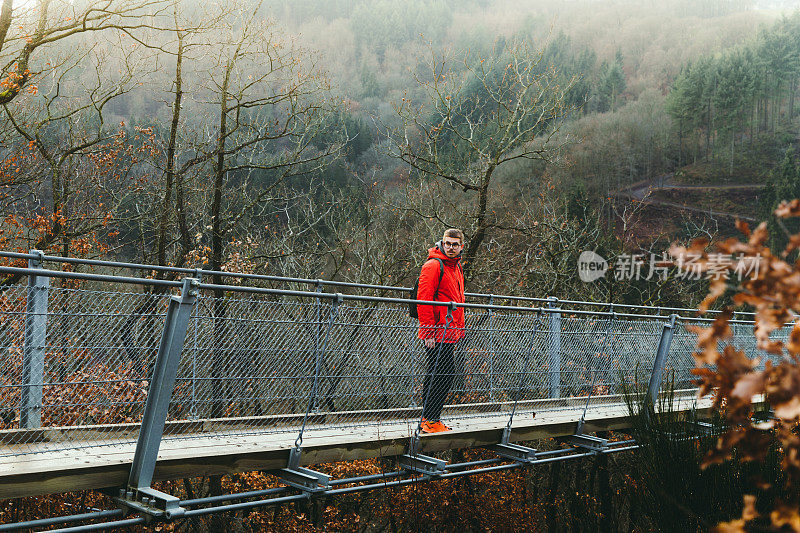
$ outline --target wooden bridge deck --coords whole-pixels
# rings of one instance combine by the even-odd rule
[[[96,440],[70,441],[70,449],[54,449],[54,444],[43,442],[0,446],[0,499],[31,496],[78,490],[125,486],[137,443]],[[277,432],[274,428],[252,428],[235,436],[231,430],[196,433],[186,432],[165,437],[161,444],[154,480],[162,480],[250,471],[279,469],[286,466],[289,452],[297,436],[296,431]],[[306,465],[404,454],[418,418],[390,419],[372,423],[361,421],[358,425],[308,426],[304,437],[302,463]],[[458,415],[445,421],[453,428],[450,432],[422,436],[421,451],[428,452],[492,445],[499,442],[509,414],[506,406],[501,406],[497,411]],[[582,415],[585,399],[574,397],[568,406],[554,410],[540,410],[534,415],[529,404],[515,415],[511,440],[521,441],[572,435]],[[629,407],[618,397],[601,397],[593,399],[585,419],[584,433],[624,429],[628,426]],[[710,407],[711,399],[696,400],[695,396],[685,395],[676,399],[673,410],[687,410],[693,407],[703,412]],[[11,455],[23,451],[28,453]]]

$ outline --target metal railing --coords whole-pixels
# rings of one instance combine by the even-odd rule
[[[198,268],[191,268],[113,261],[47,255],[37,250],[32,250],[28,253],[0,251],[0,258],[34,261],[43,264],[48,262],[61,264],[80,265],[113,269],[128,269],[201,279],[216,276],[223,278],[278,283],[284,285],[292,284],[314,286],[318,291],[327,288],[342,288],[396,292],[403,294],[412,292],[410,287],[357,283],[341,281],[268,275],[209,270]],[[548,305],[555,301],[562,305],[582,308],[587,307],[611,312],[625,310],[659,314],[670,313],[697,315],[698,309],[663,306],[655,306],[575,300],[558,300],[551,297],[542,298],[513,295],[501,295],[466,292],[465,297],[473,299],[485,300],[491,305],[494,300]],[[752,317],[753,312],[737,311],[735,315],[741,317]],[[152,280],[154,285],[164,284],[164,280]],[[712,314],[721,312],[713,309],[706,312]]]
[[[144,425],[151,440],[193,438],[200,436],[312,432],[371,425],[415,426],[425,401],[422,386],[428,366],[418,335],[417,321],[407,316],[408,299],[201,283],[197,278],[174,281],[42,269],[42,260],[65,260],[33,254],[16,254],[29,260],[28,268],[0,267],[0,273],[28,276],[28,285],[5,287],[0,299],[0,457],[64,449],[136,443]],[[442,418],[451,421],[497,418],[504,421],[510,414],[564,409],[620,393],[626,384],[649,382],[657,372],[656,391],[663,375],[678,387],[691,387],[695,335],[685,328],[708,319],[567,308],[552,297],[541,307],[499,305],[491,302],[458,304],[465,309],[466,324],[454,355],[454,381]],[[737,321],[734,342],[751,352],[756,349],[746,321]],[[131,285],[160,285],[167,293],[132,292]],[[82,281],[82,286],[54,284],[53,279]]]

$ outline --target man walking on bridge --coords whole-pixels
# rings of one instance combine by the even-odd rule
[[[418,305],[419,331],[418,335],[425,347],[427,356],[427,369],[423,389],[423,415],[420,429],[427,434],[451,430],[440,421],[442,409],[453,382],[455,371],[454,353],[457,343],[464,335],[464,310],[461,306],[452,311],[452,317],[448,322],[448,308],[443,306]],[[463,231],[451,228],[446,230],[441,241],[429,250],[428,258],[422,267],[418,285],[417,300],[464,303],[464,282],[463,269],[460,262],[463,245]]]

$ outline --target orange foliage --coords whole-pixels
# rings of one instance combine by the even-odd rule
[[[785,500],[769,515],[773,527],[800,531],[800,437],[797,430],[800,417],[800,324],[797,319],[800,308],[800,259],[791,263],[786,259],[800,244],[800,235],[793,235],[786,250],[776,256],[767,246],[768,235],[766,223],[762,223],[752,232],[746,223],[738,222],[737,226],[744,235],[746,240],[730,238],[715,245],[718,253],[743,255],[745,261],[758,264],[757,275],[734,282],[734,276],[714,280],[701,309],[706,309],[729,289],[734,290],[733,303],[751,305],[755,310],[754,332],[758,348],[781,357],[760,366],[760,360],[750,358],[742,351],[726,343],[732,338],[730,308],[720,314],[709,328],[695,328],[698,335],[698,351],[695,355],[697,366],[692,372],[699,377],[700,395],[714,393],[714,406],[724,414],[730,429],[721,436],[705,460],[706,465],[729,460],[734,454],[746,461],[763,461],[771,444],[776,443],[782,451],[782,466],[786,481]],[[745,531],[747,523],[757,517],[754,497],[747,496],[741,519],[718,525],[718,531]],[[700,255],[701,269],[708,265],[707,240],[697,239],[688,249],[675,246],[671,251],[676,256],[689,252]],[[754,400],[762,398],[773,411],[773,419],[761,423],[753,421]],[[781,203],[775,212],[779,217],[800,216],[800,199]],[[790,322],[795,322],[787,343],[770,336]],[[734,271],[737,265],[730,265],[729,270]]]
[[[109,250],[109,241],[119,233],[111,227],[117,207],[111,204],[111,195],[106,194],[107,190],[127,188],[135,191],[143,187],[147,180],[146,176],[132,177],[128,175],[133,165],[143,158],[157,155],[155,136],[152,128],[134,128],[132,138],[122,123],[117,132],[80,155],[79,170],[75,172],[97,183],[79,181],[73,176],[68,198],[61,198],[62,204],[51,206],[49,213],[43,208],[8,210],[0,225],[0,247],[7,250],[26,251],[31,248],[38,248],[48,252],[61,252],[64,240],[67,233],[70,252],[78,257],[101,256]],[[13,202],[18,186],[47,187],[42,177],[42,166],[47,167],[47,161],[42,155],[36,140],[32,140],[0,161],[0,201]]]

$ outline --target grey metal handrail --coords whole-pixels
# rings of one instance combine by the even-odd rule
[[[289,277],[199,269],[114,261],[45,255],[37,253],[28,253],[0,251],[0,257],[19,259],[37,259],[41,261],[96,266],[103,266],[111,268],[123,268],[182,274],[193,276],[215,276],[253,280],[305,284],[319,286],[344,287],[409,293],[413,289],[406,287],[305,278]],[[568,300],[559,300],[561,304],[597,307],[607,307],[612,306],[630,309],[655,310],[659,312],[670,312],[699,313],[698,309],[603,302]],[[496,299],[547,304],[548,298],[509,295],[500,295],[466,292],[465,297],[491,300]],[[741,315],[754,315],[754,312],[736,311]],[[706,313],[720,313],[722,310],[707,310]]]

